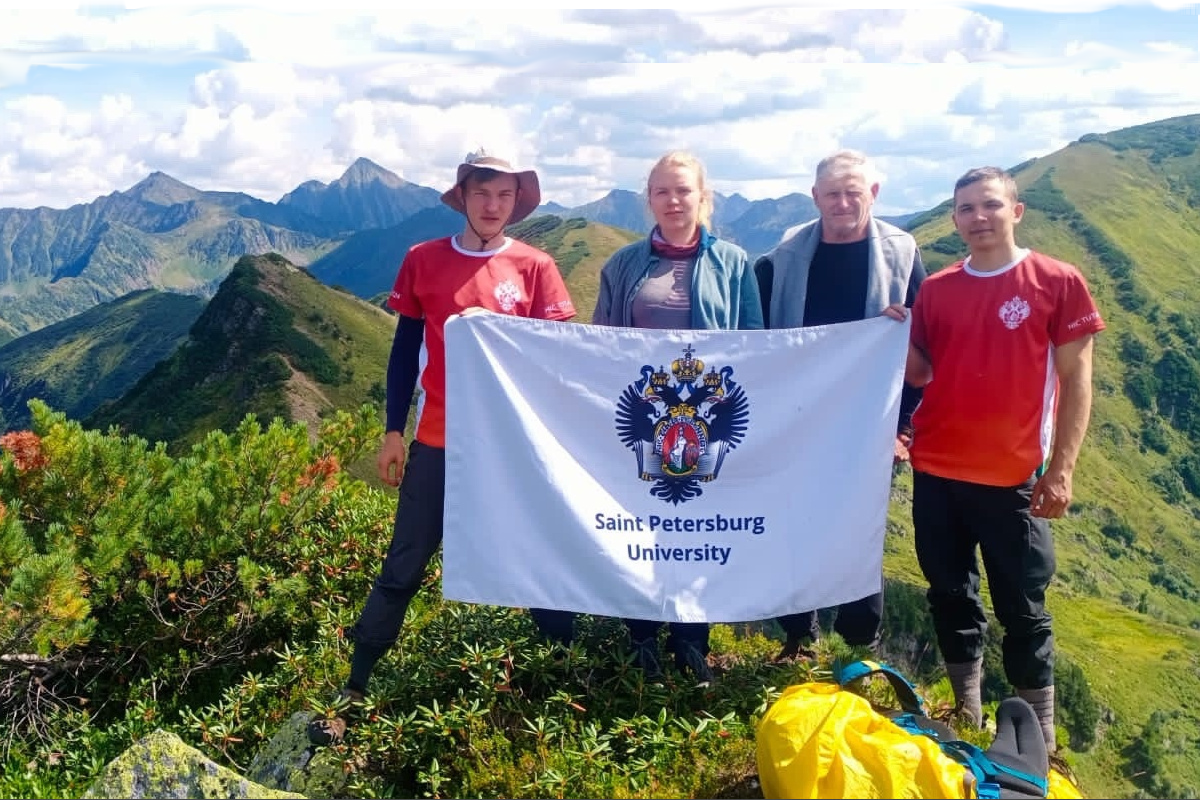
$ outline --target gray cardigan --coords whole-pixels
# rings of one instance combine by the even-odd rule
[[[821,237],[821,224],[819,218],[787,232],[783,241],[756,261],[756,267],[766,261],[773,265],[769,314],[772,328],[803,327],[809,267]],[[864,319],[880,315],[888,305],[905,302],[911,274],[916,266],[921,264],[919,251],[913,236],[894,225],[872,218],[869,227],[869,258],[867,295]]]

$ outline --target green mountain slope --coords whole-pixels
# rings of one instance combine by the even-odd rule
[[[565,219],[553,216],[538,216],[524,221],[509,230],[511,235],[553,255],[578,312],[574,322],[590,322],[599,288],[599,274],[607,260],[617,249],[645,235],[620,228],[575,218]]]
[[[326,284],[342,287],[363,298],[369,298],[380,293],[390,293],[399,267],[408,250],[418,242],[451,235],[460,231],[463,225],[463,215],[440,203],[435,206],[423,209],[389,228],[364,230],[354,234],[334,249],[308,266],[309,271]]]
[[[1109,328],[1097,339],[1093,419],[1075,479],[1075,499],[1068,517],[1054,525],[1060,566],[1049,599],[1061,650],[1080,665],[1109,713],[1095,750],[1079,758],[1080,773],[1094,796],[1128,796],[1137,789],[1159,797],[1192,796],[1200,786],[1200,759],[1195,758],[1200,726],[1200,564],[1195,557],[1200,513],[1200,297],[1198,290],[1200,235],[1200,117],[1191,116],[1090,137],[1014,169],[1028,211],[1018,229],[1018,242],[1079,265],[1089,281]],[[940,268],[964,254],[950,221],[948,202],[910,223],[931,268]],[[889,571],[920,583],[909,539],[889,551]],[[897,526],[907,526],[906,507],[895,513]],[[1137,742],[1159,742],[1153,755]]]
[[[199,297],[142,289],[0,346],[0,432],[28,427],[30,416],[27,402],[36,396],[76,420],[88,415],[106,400],[121,396],[160,360],[170,355],[186,337],[188,329],[206,305]]]
[[[277,416],[289,422],[305,422],[315,431],[322,415],[332,409],[353,409],[368,402],[383,404],[386,365],[394,330],[394,318],[378,307],[323,284],[279,255],[241,257],[193,326],[187,341],[169,358],[156,365],[126,396],[101,408],[85,421],[88,428],[114,425],[149,440],[167,442],[173,451],[182,452],[212,429],[232,430],[248,412],[265,422]]]

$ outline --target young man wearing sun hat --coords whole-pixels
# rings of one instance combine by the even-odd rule
[[[442,541],[445,471],[445,353],[443,327],[449,317],[476,306],[498,313],[552,320],[568,320],[577,313],[552,256],[505,235],[505,227],[527,218],[541,202],[539,182],[534,170],[517,170],[511,163],[484,150],[470,153],[458,167],[455,184],[441,196],[443,202],[466,217],[462,233],[413,245],[402,263],[387,305],[400,315],[387,369],[386,434],[376,463],[380,479],[400,490],[391,545],[362,612],[350,633],[354,644],[349,677],[341,699],[361,701],[374,666],[397,640],[409,603],[418,590],[428,564]],[[340,742],[347,728],[345,715],[314,719],[307,733],[315,745]],[[407,413],[419,381],[421,391],[414,441],[406,448],[404,437]],[[554,638],[568,638],[570,633],[545,631]]]

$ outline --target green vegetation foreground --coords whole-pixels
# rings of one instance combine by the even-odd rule
[[[348,628],[387,543],[393,498],[349,477],[342,468],[378,442],[380,427],[372,407],[329,415],[314,443],[303,425],[261,424],[250,415],[232,433],[212,432],[181,458],[141,439],[88,430],[35,401],[32,431],[5,435],[0,443],[0,711],[10,733],[0,744],[0,796],[79,797],[107,762],[156,727],[172,730],[219,762],[240,771],[295,711],[315,710],[345,678]],[[789,684],[827,676],[816,664],[768,662],[778,646],[758,625],[714,626],[711,640],[720,682],[703,691],[672,672],[664,685],[647,684],[614,620],[584,619],[573,650],[539,644],[529,615],[522,610],[442,602],[436,560],[411,607],[403,639],[379,666],[373,698],[353,736],[339,747],[351,796],[506,797],[757,797],[754,728],[771,701]],[[887,658],[924,682],[939,677],[922,591],[897,581],[888,585]],[[1100,711],[1079,668],[1064,658],[1055,673],[1067,711],[1060,710],[1060,741],[1083,751],[1096,737]],[[1127,764],[1173,791],[1163,767],[1173,756],[1168,724],[1135,738]],[[943,681],[926,690],[935,705],[948,706],[950,691]],[[849,654],[834,639],[822,644],[822,661]],[[1000,675],[997,642],[989,643],[987,674]],[[984,696],[995,702],[1006,690],[999,685]]]

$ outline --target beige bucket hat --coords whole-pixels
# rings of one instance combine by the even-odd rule
[[[519,170],[508,161],[481,148],[466,156],[457,169],[456,183],[441,196],[442,203],[463,214],[467,214],[460,195],[457,190],[471,173],[479,169],[489,169],[504,173],[517,175],[519,191],[513,212],[507,224],[514,224],[528,217],[541,203],[540,184],[535,170]]]

